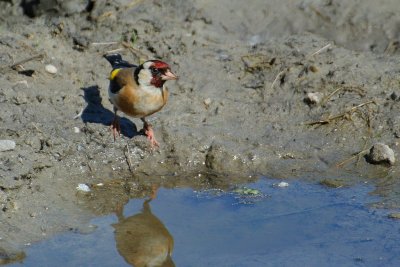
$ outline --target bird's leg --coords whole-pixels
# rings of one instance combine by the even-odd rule
[[[158,189],[159,188],[158,185],[154,185],[153,183],[152,188],[152,192],[150,196],[150,200],[151,198],[152,200],[156,198],[157,197]]]
[[[154,132],[152,128],[151,124],[148,123],[145,119],[146,118],[141,118],[144,124],[143,127],[143,131],[146,136],[149,140],[151,142],[152,146],[159,146],[159,144],[156,140],[154,134]]]
[[[117,114],[118,109],[114,107],[114,118],[111,126],[112,134],[113,132],[114,142],[116,139],[117,132],[119,136],[121,131],[120,127],[120,123],[119,118]]]

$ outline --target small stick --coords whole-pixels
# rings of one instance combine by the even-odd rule
[[[18,66],[33,60],[39,60],[39,61],[43,59],[44,57],[43,53],[38,55],[34,56],[20,61],[10,66],[10,68],[14,69],[15,70],[17,66]]]
[[[91,173],[92,171],[93,173],[93,170],[89,162],[89,161],[86,163]]]
[[[125,50],[125,48],[117,48],[119,49],[110,50],[105,52],[106,54],[110,54]]]
[[[31,124],[33,125],[38,132],[43,133],[40,129],[36,124],[32,122]]]
[[[329,99],[339,91],[343,89],[344,89],[344,87],[340,87],[335,90],[324,99],[323,103],[327,102]]]
[[[319,54],[330,47],[331,45],[331,43],[328,43],[328,44],[318,50],[307,57],[312,57],[318,54]]]
[[[140,4],[140,2],[144,1],[142,0],[133,0],[132,2],[126,5],[125,4],[125,9],[129,9],[136,5]]]
[[[106,18],[107,17],[108,17],[112,16],[114,12],[112,11],[108,11],[106,12],[105,12],[98,17],[97,20],[100,21]]]
[[[285,70],[282,71],[278,73],[278,74],[271,85],[271,89],[273,89],[274,86],[277,81],[281,75],[285,73]]]
[[[352,91],[358,91],[358,94],[362,96],[366,94],[365,93],[363,89],[358,86],[344,85],[342,86],[341,86],[335,90],[322,100],[321,106],[324,102],[325,103],[334,95],[339,91],[341,90]]]
[[[119,44],[119,42],[114,42],[116,41],[112,42],[95,42],[91,44],[96,46],[97,45],[110,45]]]
[[[342,117],[348,113],[352,113],[353,112],[359,108],[366,105],[373,103],[375,103],[374,99],[369,101],[365,102],[351,108],[347,111],[343,112],[343,113],[332,117],[331,119],[336,119]]]
[[[350,161],[360,156],[361,155],[366,153],[366,151],[367,153],[369,149],[364,149],[366,150],[363,150],[355,154],[351,157],[342,161],[337,164],[336,163],[336,167],[340,167]]]
[[[362,153],[363,151],[367,151],[370,150],[366,148],[367,146],[368,140],[365,140],[364,147],[363,145],[363,149]],[[357,158],[356,166],[358,166],[360,162],[361,158],[361,151],[358,155],[358,160]]]
[[[77,115],[73,117],[73,119],[77,119],[82,116],[84,109],[83,107],[82,109]]]
[[[316,13],[316,15],[320,16],[320,17],[326,21],[329,21],[327,22],[331,21],[330,17],[326,15],[325,15],[317,8],[313,5],[310,5],[310,9]]]
[[[130,172],[133,173],[131,160],[130,155],[129,145],[127,143],[126,146],[126,152],[124,149],[124,153],[127,164]]]
[[[145,58],[145,60],[149,59],[149,56],[138,49],[134,48],[130,43],[123,41],[121,44],[126,48],[130,50],[130,52],[136,56],[138,56],[140,58]]]
[[[374,100],[370,100],[370,101],[365,102],[353,107],[346,111],[337,115],[327,118],[329,119],[323,120],[322,120],[311,122],[306,123],[306,125],[326,124],[330,123],[333,120],[343,117],[348,114],[350,114],[356,110],[361,107],[375,102]]]

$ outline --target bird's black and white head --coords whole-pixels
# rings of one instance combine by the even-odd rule
[[[162,61],[158,60],[149,60],[138,66],[134,73],[135,77],[135,81],[142,86],[152,86],[158,88],[162,88],[164,84],[167,80],[176,80],[178,77],[171,71],[170,66],[166,63]]]

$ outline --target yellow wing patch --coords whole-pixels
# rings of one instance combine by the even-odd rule
[[[118,73],[119,73],[121,69],[115,69],[111,71],[110,75],[109,80],[113,80]]]

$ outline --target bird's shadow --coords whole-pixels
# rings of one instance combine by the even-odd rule
[[[102,105],[102,99],[100,95],[99,87],[96,85],[92,86],[80,88],[84,91],[84,99],[87,104],[81,115],[82,121],[85,123],[100,123],[107,126],[111,126],[114,118],[114,113],[106,108]],[[125,118],[120,118],[121,134],[126,137],[131,138],[139,134],[136,125],[129,120]]]

